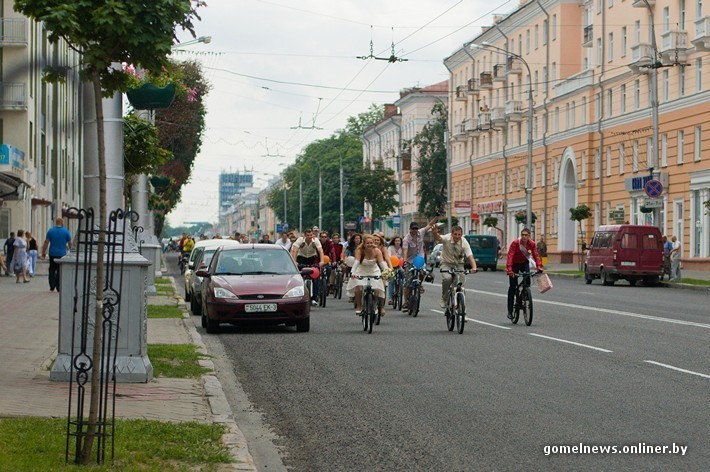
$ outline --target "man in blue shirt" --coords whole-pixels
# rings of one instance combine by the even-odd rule
[[[45,259],[47,254],[47,250],[49,246],[49,256],[50,260],[49,271],[49,280],[50,292],[56,288],[58,293],[60,289],[59,280],[60,270],[56,260],[67,255],[67,245],[71,245],[71,234],[64,226],[63,218],[60,217],[56,219],[56,225],[47,231],[46,238],[42,248],[41,258]]]

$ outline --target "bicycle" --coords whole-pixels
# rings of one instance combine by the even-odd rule
[[[420,306],[421,294],[424,290],[422,283],[422,279],[427,276],[428,272],[425,268],[418,269],[413,266],[408,270],[414,274],[410,286],[410,294],[408,300],[408,315],[415,317],[418,315]]]
[[[468,274],[478,272],[473,270],[441,269],[440,272],[452,275],[452,281],[447,296],[447,303],[445,312],[447,327],[449,331],[453,331],[455,326],[459,334],[463,334],[466,319],[465,298],[465,292],[463,288],[463,281],[460,274]]]
[[[334,281],[333,286],[333,295],[334,299],[342,299],[343,279],[343,271],[340,264],[336,264],[335,269]]]
[[[302,275],[306,289],[309,294],[309,299],[313,300],[312,299],[313,293],[313,280],[310,274],[306,275]],[[315,265],[306,265],[298,264],[298,270],[300,271],[305,268],[315,268],[319,266]]]
[[[380,325],[380,314],[377,305],[377,298],[375,292],[371,284],[371,280],[377,280],[381,279],[381,276],[358,276],[353,274],[351,277],[355,277],[361,279],[366,279],[368,284],[363,288],[361,310],[361,315],[363,327],[363,331],[367,331],[368,333],[372,333],[373,325]]]
[[[404,272],[402,268],[396,267],[395,270],[395,275],[390,282],[392,289],[391,288],[392,298],[391,296],[393,310],[399,310],[402,306],[403,298]]]
[[[533,308],[532,293],[530,289],[530,282],[533,277],[542,274],[542,271],[538,271],[531,273],[520,272],[513,274],[517,278],[523,278],[523,282],[518,282],[514,300],[514,305],[512,323],[515,324],[519,321],[520,311],[523,312],[524,319],[526,326],[530,326],[532,324],[533,316]]]
[[[320,271],[319,282],[319,298],[318,302],[321,307],[325,307],[328,294],[329,278],[329,272],[330,272],[328,264],[324,264]]]

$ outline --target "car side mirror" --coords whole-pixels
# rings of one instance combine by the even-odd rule
[[[210,278],[210,275],[208,271],[203,269],[199,269],[195,274],[200,277],[206,278]]]

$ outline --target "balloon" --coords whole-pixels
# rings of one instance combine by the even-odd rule
[[[348,256],[347,258],[346,256],[345,262],[348,267],[353,267],[355,260],[354,256]]]
[[[311,278],[314,279],[314,280],[319,278],[320,274],[319,268],[315,267],[312,268]]]
[[[399,257],[395,255],[393,255],[390,257],[390,261],[393,267],[397,267],[399,265],[400,261]]]
[[[328,262],[329,264],[330,260],[329,256],[325,255],[327,256],[324,256],[324,258],[323,262],[327,264]]]
[[[403,267],[405,262],[405,260],[406,259],[402,258],[397,262],[399,262],[398,266],[401,267]]]
[[[417,255],[413,260],[413,264],[415,268],[420,269],[425,266],[425,259],[421,255]]]

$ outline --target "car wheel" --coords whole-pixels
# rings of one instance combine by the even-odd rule
[[[298,320],[296,323],[296,328],[297,332],[308,332],[310,329],[310,318],[304,318],[306,319]]]
[[[584,275],[585,283],[589,285],[590,284],[592,283],[592,278],[589,273],[588,268],[585,264]]]
[[[200,315],[201,313],[201,308],[200,304],[197,303],[196,298],[197,297],[192,296],[190,302],[190,309],[193,315]]]
[[[204,328],[208,327],[207,326],[207,319],[205,315],[203,313],[201,316],[201,326]]]
[[[217,321],[212,319],[207,316],[206,317],[206,329],[207,333],[214,334],[219,332],[219,327],[220,323]]]
[[[602,283],[604,286],[610,286],[614,285],[614,281],[608,274],[606,270],[602,269],[601,271],[601,275]]]
[[[630,285],[631,286],[635,286],[637,282],[637,279],[633,278],[629,278],[631,279],[628,279],[628,281]]]
[[[492,267],[491,265],[491,270],[495,272],[496,270],[497,272],[497,265],[493,265]]]
[[[187,287],[185,287],[185,301],[191,301],[191,294]]]
[[[484,267],[483,269],[484,271],[488,271],[488,267]]]

